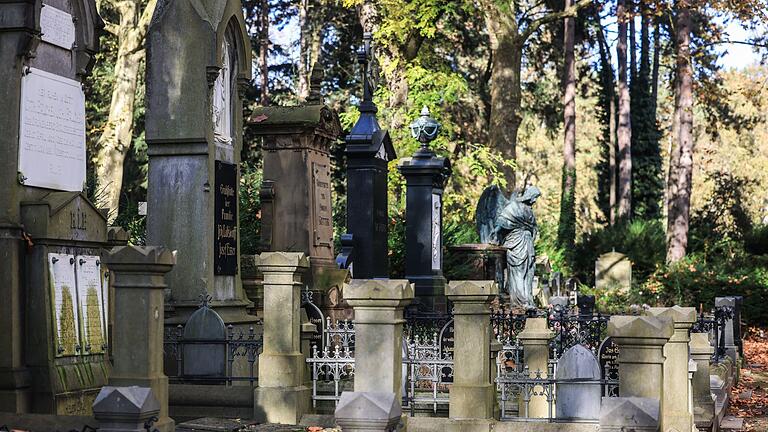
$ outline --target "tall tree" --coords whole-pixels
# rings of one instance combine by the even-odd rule
[[[567,16],[564,20],[564,73],[563,77],[564,89],[564,131],[562,184],[560,213],[558,229],[558,244],[570,251],[575,242],[576,228],[575,194],[576,184],[576,89],[575,46],[575,17]],[[565,0],[565,9],[572,7],[572,0]]]
[[[602,106],[603,144],[602,156],[603,160],[599,166],[600,174],[598,178],[598,202],[610,225],[615,224],[617,197],[616,117],[615,79],[610,49],[605,36],[598,9],[594,9],[595,34],[597,38],[600,57],[600,79],[601,86],[600,101]]]
[[[676,7],[675,27],[676,53],[675,107],[674,114],[677,120],[676,136],[673,137],[675,145],[671,154],[667,204],[667,252],[666,259],[668,263],[677,262],[685,256],[688,242],[688,231],[690,215],[690,203],[692,184],[693,156],[693,72],[690,43],[691,39],[691,0],[678,0]]]
[[[575,16],[578,10],[590,4],[592,0],[580,0],[561,11],[544,10],[540,2],[533,2],[527,7],[521,4],[527,2],[511,2],[499,0],[481,0],[490,41],[492,59],[491,86],[491,108],[489,126],[489,140],[491,147],[498,150],[506,160],[514,160],[516,156],[517,136],[522,120],[521,112],[522,100],[521,78],[524,49],[529,38],[544,25],[561,20],[568,16]],[[513,167],[504,167],[503,172],[509,190],[515,187],[515,175]]]
[[[263,107],[269,105],[269,44],[270,46],[269,34],[270,20],[269,15],[270,13],[269,0],[259,0],[259,9],[258,32],[259,50],[260,90],[260,103]]]
[[[631,190],[632,174],[631,141],[630,98],[627,76],[627,24],[630,17],[627,12],[625,0],[617,0],[618,32],[617,55],[618,61],[618,86],[619,92],[617,141],[619,166],[618,173],[618,203],[617,220],[625,220],[630,217],[631,207]]]
[[[133,139],[134,108],[139,74],[144,58],[144,42],[148,26],[156,5],[156,0],[149,0],[142,10],[140,1],[128,0],[120,0],[112,2],[104,1],[98,3],[100,15],[107,16],[106,8],[116,11],[119,18],[117,23],[107,22],[105,27],[108,32],[117,37],[118,43],[117,57],[114,68],[115,84],[112,93],[108,119],[98,140],[95,164],[98,190],[97,197],[97,206],[108,209],[108,222],[112,223],[118,214],[123,177],[123,168],[126,155],[130,149]]]

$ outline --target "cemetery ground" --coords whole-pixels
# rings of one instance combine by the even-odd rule
[[[733,400],[730,415],[744,419],[744,430],[752,432],[764,431],[768,430],[768,329],[751,327],[744,343],[744,353],[745,357],[741,372],[740,383],[732,389],[731,396]]]

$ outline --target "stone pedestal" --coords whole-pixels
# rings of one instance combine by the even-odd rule
[[[259,256],[258,267],[264,278],[264,313],[263,352],[259,356],[259,387],[254,392],[254,415],[257,420],[271,423],[298,424],[302,415],[310,410],[311,389],[304,385],[305,357],[301,352],[301,314],[300,314],[302,278],[309,266],[309,261],[304,253],[266,252]]]
[[[692,414],[689,409],[689,385],[688,372],[689,350],[689,330],[696,319],[696,308],[675,306],[668,308],[651,308],[646,312],[650,316],[671,320],[674,328],[673,334],[664,347],[663,352],[665,358],[663,366],[663,392],[661,426],[664,431],[671,429],[681,431],[691,430],[693,423]]]
[[[402,355],[403,307],[410,304],[414,297],[412,286],[407,280],[353,280],[345,289],[343,294],[348,303],[354,308],[355,321],[355,377],[354,386],[355,392],[393,392],[398,402],[402,400]]]
[[[491,331],[490,324],[490,302],[498,293],[498,287],[494,281],[451,281],[446,291],[447,296],[454,304],[454,382],[450,390],[449,417],[453,419],[490,419],[493,415],[494,386],[490,381],[491,372],[489,360]]]
[[[110,386],[137,386],[150,388],[159,402],[158,420],[155,424],[159,431],[170,431],[174,429],[174,421],[168,417],[168,379],[163,372],[163,339],[165,274],[170,271],[175,263],[175,254],[162,247],[146,247],[125,246],[112,249],[107,259],[115,292],[115,307],[116,315],[114,321],[113,373],[109,380]]]
[[[146,139],[149,159],[147,195],[147,243],[164,245],[178,251],[178,264],[168,276],[169,289],[167,325],[183,324],[197,308],[201,294],[211,295],[211,305],[227,324],[248,326],[255,319],[245,311],[251,305],[244,293],[239,272],[239,221],[238,212],[239,168],[243,131],[242,101],[251,76],[251,47],[243,16],[241,0],[201,0],[196,2],[169,2],[156,9],[148,29],[146,39]]]
[[[696,371],[693,377],[692,389],[694,421],[697,428],[704,430],[711,430],[714,414],[715,407],[710,388],[710,363],[714,350],[709,341],[709,333],[690,333],[691,340],[689,344],[690,354],[693,361],[696,362]]]
[[[148,430],[154,430],[150,425],[151,419],[159,414],[160,404],[150,388],[134,386],[128,387],[122,387],[104,386],[98,395],[93,406],[94,416],[99,423],[99,431],[106,432],[144,432]]]
[[[548,378],[548,373],[549,348],[548,345],[549,341],[555,334],[547,328],[547,318],[526,318],[525,329],[517,336],[524,348],[524,361],[531,378],[535,377]],[[519,411],[521,415],[525,415],[527,409],[527,417],[532,418],[546,418],[554,415],[554,406],[550,406],[546,396],[542,395],[530,396],[530,400],[527,404],[521,397]]]
[[[613,316],[608,325],[608,335],[612,337],[619,349],[619,394],[623,397],[655,398],[661,403],[663,397],[664,373],[663,367],[664,361],[664,346],[672,336],[674,330],[672,321],[667,318],[643,316]]]
[[[402,412],[400,400],[396,398],[394,393],[386,392],[343,392],[335,411],[335,421],[346,432],[386,432],[393,431],[401,420]]]

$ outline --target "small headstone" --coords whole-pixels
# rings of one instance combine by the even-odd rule
[[[556,380],[578,380],[578,383],[558,383],[557,394],[556,414],[558,419],[599,419],[601,400],[601,386],[600,382],[601,374],[600,365],[592,352],[582,345],[578,344],[568,349],[558,361],[556,376]]]
[[[597,289],[617,289],[622,292],[628,291],[631,287],[632,273],[632,264],[628,257],[624,254],[618,252],[612,251],[599,256],[595,264],[595,285]]]
[[[183,348],[183,376],[200,378],[223,377],[226,373],[226,346],[224,342],[226,338],[226,328],[223,320],[216,312],[205,305],[192,314],[185,325],[183,336],[183,342],[207,341],[212,343],[186,343]]]

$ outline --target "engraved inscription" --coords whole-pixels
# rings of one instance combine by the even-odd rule
[[[80,354],[79,314],[77,306],[77,296],[75,270],[75,259],[74,255],[48,253],[51,292],[52,290],[54,323],[56,327],[55,342],[56,356],[72,356]]]
[[[216,160],[215,165],[215,199],[214,208],[215,212],[214,225],[215,229],[214,236],[214,275],[235,275],[237,271],[237,182],[237,166]]]
[[[331,195],[330,171],[328,164],[321,164],[314,162],[312,164],[312,175],[313,179],[312,186],[312,195],[314,203],[314,227],[315,245],[330,247],[332,243],[333,233],[332,214],[330,205],[331,201]]]
[[[441,270],[441,200],[441,196],[438,194],[432,194],[432,214],[431,223],[432,227],[431,232],[432,236],[431,241],[432,254],[431,265],[432,270]]]
[[[72,49],[75,42],[75,28],[72,15],[64,11],[55,8],[49,5],[45,5],[41,10],[40,15],[40,24],[42,35],[42,41],[68,50]]]
[[[79,82],[35,69],[31,67],[29,71],[22,79],[20,125],[19,168],[25,185],[69,191],[82,191],[86,175],[85,152],[85,101],[83,91]]]
[[[106,329],[104,319],[104,307],[102,285],[101,286],[102,277],[100,269],[100,261],[98,256],[77,256],[76,271],[77,288],[82,326],[83,350],[84,354],[103,352],[106,347]]]

